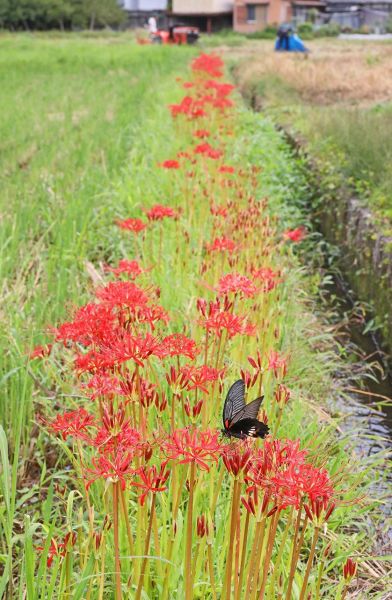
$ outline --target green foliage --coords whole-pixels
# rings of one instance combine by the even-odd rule
[[[392,187],[392,104],[382,106],[377,106],[371,109],[337,109],[333,111],[324,109],[315,110],[308,114],[308,118],[303,123],[303,128],[307,136],[323,147],[332,158],[337,150],[344,158],[344,162],[340,164],[341,169],[358,187],[362,195],[367,196],[374,205],[391,218],[392,214],[392,205],[390,191]],[[324,143],[327,139],[332,147],[330,152]]]
[[[314,35],[316,38],[331,37],[337,37],[340,33],[340,26],[337,24],[332,22],[326,25],[324,25],[314,30]]]
[[[16,30],[20,29],[31,30],[44,30],[54,28],[66,29],[74,28],[118,26],[126,20],[125,12],[120,8],[115,0],[0,0],[0,27],[7,29]]]
[[[263,30],[247,34],[248,39],[275,39],[277,35],[277,27],[273,25],[268,25],[268,26],[263,29]]]
[[[216,33],[209,35],[202,35],[199,45],[211,48],[222,45],[233,47],[242,45],[246,41],[246,37],[242,34],[234,31],[231,29],[224,29]]]
[[[299,36],[305,40],[309,40],[314,38],[313,27],[312,23],[308,22],[303,22],[305,23],[300,23],[297,28]]]

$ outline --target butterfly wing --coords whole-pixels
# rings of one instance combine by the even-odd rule
[[[225,428],[227,428],[227,424],[231,422],[234,416],[246,407],[245,402],[245,385],[242,379],[240,379],[233,384],[230,388],[226,397],[223,410],[223,424]]]
[[[269,431],[269,427],[264,423],[253,418],[246,418],[239,421],[230,426],[229,435],[240,439],[244,439],[247,437],[258,438],[263,438],[267,435]]]
[[[264,398],[264,395],[243,406],[238,412],[234,412],[230,421],[230,427],[231,427],[238,422],[245,419],[253,419],[257,420],[257,416],[262,402]]]

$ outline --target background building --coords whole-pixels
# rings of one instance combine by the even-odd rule
[[[233,0],[173,0],[171,16],[175,20],[199,27],[203,31],[209,32],[225,28],[232,28],[233,24]]]

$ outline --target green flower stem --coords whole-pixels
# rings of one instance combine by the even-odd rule
[[[138,584],[137,590],[136,591],[135,600],[140,600],[142,590],[143,586],[145,573],[149,550],[151,537],[152,527],[155,510],[156,494],[153,494],[151,502],[150,516],[148,526],[144,549],[144,553],[142,563]]]
[[[313,562],[316,546],[320,531],[320,527],[315,527],[311,548],[306,568],[305,575],[302,586],[299,600],[304,600],[307,588],[308,581]]]

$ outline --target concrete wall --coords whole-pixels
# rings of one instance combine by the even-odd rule
[[[233,1],[227,0],[173,0],[172,5],[172,10],[174,14],[213,14],[231,12],[233,11]]]
[[[235,31],[242,33],[252,33],[264,29],[268,23],[269,3],[261,4],[260,1],[256,3],[256,2],[242,0],[240,1],[237,0],[235,4],[234,11],[233,26]],[[247,5],[254,4],[255,6],[255,21],[247,21]]]
[[[292,16],[292,11],[291,2],[284,0],[267,0],[263,3],[262,0],[235,0],[234,11],[234,30],[243,33],[252,33],[264,29],[266,25],[273,24],[279,24],[291,20]],[[247,5],[255,5],[255,9],[256,17],[255,21],[247,21]]]
[[[166,10],[167,6],[167,0],[123,0],[123,5],[122,3],[124,9],[130,11],[143,11]]]

